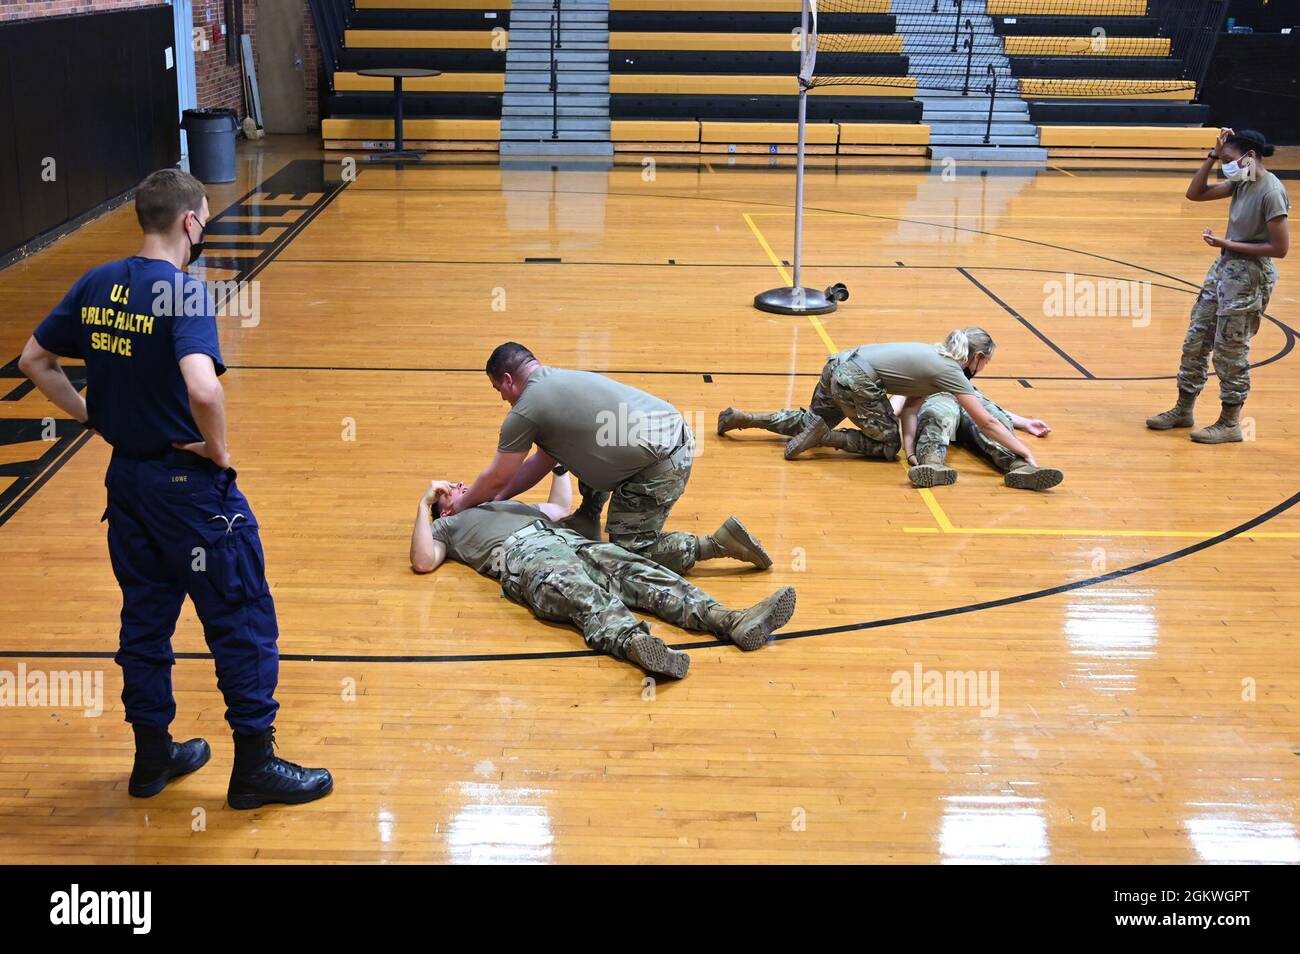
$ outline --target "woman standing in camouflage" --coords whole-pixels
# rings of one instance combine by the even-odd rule
[[[1220,381],[1221,416],[1214,424],[1191,432],[1193,442],[1212,444],[1241,441],[1240,412],[1250,389],[1249,349],[1278,277],[1272,259],[1285,257],[1289,249],[1288,196],[1280,180],[1265,169],[1262,160],[1275,150],[1258,131],[1225,129],[1190,183],[1185,197],[1197,203],[1231,197],[1226,238],[1220,238],[1207,228],[1202,235],[1207,244],[1220,250],[1192,309],[1178,374],[1178,398],[1175,407],[1147,419],[1147,427],[1157,430],[1192,427],[1194,402],[1208,379],[1208,358],[1213,351],[1215,371]],[[1221,161],[1224,181],[1210,186],[1207,179],[1216,162]]]

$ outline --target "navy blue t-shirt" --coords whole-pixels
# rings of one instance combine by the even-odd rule
[[[178,362],[191,353],[211,356],[219,375],[225,371],[219,348],[214,307],[204,284],[165,261],[135,256],[100,266],[84,274],[33,333],[40,346],[60,356],[84,359],[87,372],[87,405],[89,424],[116,449],[133,456],[151,456],[170,449],[173,442],[188,443],[204,440],[190,411],[188,392]]]

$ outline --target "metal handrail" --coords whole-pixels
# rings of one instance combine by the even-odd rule
[[[974,29],[972,21],[969,19],[965,22],[968,29],[968,35],[965,42],[968,54],[962,92],[963,97],[968,95],[973,60],[974,42]]]
[[[992,62],[987,65],[987,71],[989,75],[989,84],[986,90],[990,96],[988,119],[986,127],[986,132],[983,138],[984,144],[989,144],[991,140],[991,128],[993,120],[995,100],[996,100],[997,80],[996,72]]]
[[[959,36],[961,23],[962,7],[962,0],[956,0],[956,16],[954,22],[954,31],[952,48],[952,52],[958,51]]]
[[[558,15],[553,13],[550,26],[550,37],[551,41],[550,60],[551,77],[550,84],[553,111],[552,118],[552,140],[558,139],[558,62],[556,53],[558,33]],[[558,11],[558,0],[555,1]]]

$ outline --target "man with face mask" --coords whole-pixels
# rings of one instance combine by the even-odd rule
[[[136,190],[135,208],[144,236],[139,254],[89,270],[39,325],[23,350],[19,367],[53,404],[103,437],[114,448],[106,476],[109,557],[122,594],[120,642],[115,661],[122,667],[124,716],[133,727],[137,752],[127,791],[133,797],[154,797],[172,780],[203,767],[211,753],[203,738],[176,743],[168,731],[177,711],[172,690],[172,636],[185,596],[192,600],[213,658],[236,748],[227,799],[232,809],[312,801],[332,791],[329,771],[302,767],[273,755],[278,673],[277,622],[255,516],[236,484],[227,439],[223,389],[217,377],[224,372],[212,302],[203,284],[183,272],[200,254],[210,212],[203,184],[179,169],[165,169],[149,175]],[[59,365],[58,357],[84,358],[87,394],[84,400]]]
[[[1215,371],[1220,381],[1221,415],[1214,424],[1191,432],[1193,442],[1215,444],[1241,441],[1240,412],[1250,389],[1249,348],[1276,283],[1278,274],[1272,259],[1285,257],[1289,250],[1289,198],[1280,180],[1264,168],[1263,160],[1275,150],[1258,131],[1225,129],[1193,178],[1185,197],[1198,203],[1231,197],[1226,239],[1215,236],[1210,228],[1204,229],[1203,241],[1220,251],[1194,304],[1178,373],[1178,399],[1174,408],[1146,419],[1148,428],[1159,430],[1194,427],[1194,402],[1207,381],[1209,355],[1213,353]],[[1208,178],[1216,162],[1221,162],[1224,182],[1208,185]]]

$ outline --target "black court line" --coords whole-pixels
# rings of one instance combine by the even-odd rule
[[[90,440],[92,432],[85,430],[73,438],[65,451],[58,456],[41,474],[25,487],[8,508],[0,514],[0,526],[2,526],[30,500],[32,496],[42,488],[48,480],[52,477]]]
[[[1094,375],[1055,343],[1042,332],[962,267],[955,269],[994,301],[1051,349],[1088,379],[1097,379]]]
[[[1166,554],[1104,574],[1011,596],[936,610],[841,625],[778,634],[773,639],[784,641],[865,631],[958,616],[1037,600],[1103,584],[1172,563],[1211,548],[1250,531],[1289,510],[1300,502],[1299,492],[1268,510],[1222,533]],[[427,663],[500,662],[596,657],[606,655],[594,650],[430,655],[391,655],[282,653],[279,659],[292,662]],[[0,650],[0,658],[113,658],[114,652],[96,651],[28,651]],[[722,640],[675,643],[672,648],[687,650],[723,647],[732,645]],[[211,653],[175,653],[180,659],[213,659]]]

